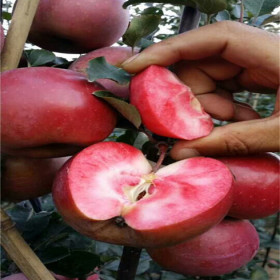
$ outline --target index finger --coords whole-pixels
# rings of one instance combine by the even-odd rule
[[[229,21],[223,21],[192,30],[178,35],[162,41],[147,48],[132,60],[130,59],[124,62],[122,66],[125,70],[132,73],[136,73],[142,70],[148,66],[154,64],[162,66],[168,66],[182,60],[195,60],[205,58],[210,56],[219,55],[228,61],[244,68],[260,67],[267,71],[274,73],[278,73],[279,61],[278,53],[279,43],[279,37],[275,34],[237,22]]]

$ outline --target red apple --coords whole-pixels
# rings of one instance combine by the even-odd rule
[[[238,269],[247,263],[256,255],[259,245],[259,239],[257,231],[249,221],[243,220],[226,219],[206,232],[188,241],[182,243],[175,246],[155,249],[152,248],[146,249],[154,261],[164,268],[181,274],[197,276],[216,276],[226,274]]]
[[[1,75],[2,88],[1,101],[2,105],[1,122],[2,151],[7,154],[35,157],[56,157],[70,155],[93,143],[101,141],[107,137],[115,127],[116,121],[116,114],[111,107],[91,94],[95,91],[103,89],[93,83],[89,83],[84,76],[76,72],[69,70],[47,67],[33,67],[31,68],[24,68],[7,71]]]
[[[80,57],[74,62],[70,65],[69,69],[85,74],[87,76],[86,70],[88,66],[89,61],[95,58],[104,56],[107,62],[118,67],[127,59],[138,52],[138,50],[134,51],[129,47],[106,47],[104,48],[98,49],[90,52]],[[111,80],[107,79],[100,79],[96,81],[101,84],[104,88],[116,95],[123,98],[129,98],[129,86],[125,85],[121,85]]]
[[[53,198],[58,210],[64,218],[67,223],[81,233],[97,240],[117,244],[138,247],[165,246],[177,243],[197,235],[207,230],[212,226],[216,224],[227,214],[232,202],[232,175],[226,166],[219,161],[209,158],[198,157],[180,161],[164,167],[154,173],[150,164],[141,151],[132,146],[123,143],[111,142],[101,142],[93,145],[83,150],[64,165],[57,175],[53,188]]]
[[[32,25],[29,35],[28,40],[32,43],[48,50],[66,53],[84,53],[95,49],[113,45],[125,32],[129,23],[129,11],[122,8],[123,0],[69,0],[41,0]]]
[[[213,127],[213,123],[210,116],[204,111],[199,102],[189,88],[180,81],[174,74],[164,67],[152,65],[132,78],[130,89],[130,100],[132,104],[136,106],[140,113],[144,125],[154,133],[162,136],[189,140],[208,135],[211,131]]]
[[[1,164],[1,199],[3,200],[17,202],[38,197],[47,194],[51,192],[53,181],[56,173],[61,167],[70,157],[55,158],[43,159],[35,159],[23,157],[19,157],[3,156]]]
[[[233,204],[228,214],[230,216],[243,219],[256,219],[263,218],[276,213],[280,210],[280,163],[279,156],[271,153],[262,154],[253,156],[235,157],[230,157],[218,158],[227,165],[234,175],[234,181],[233,185],[234,189],[234,199]]]

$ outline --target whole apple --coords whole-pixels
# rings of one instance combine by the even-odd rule
[[[1,100],[2,111],[1,114],[1,124],[2,152],[6,154],[21,156],[36,157],[57,157],[70,155],[89,145],[103,140],[111,133],[115,126],[116,122],[116,113],[111,107],[92,95],[92,92],[104,89],[93,83],[89,83],[83,75],[70,70],[47,67],[31,67],[17,69],[4,72],[1,76],[2,87]]]
[[[52,51],[67,53],[84,53],[95,49],[113,45],[125,32],[129,23],[129,12],[121,7],[125,0],[41,0],[32,25],[28,38],[30,42],[43,48]]]
[[[112,46],[114,47],[107,47],[95,50],[88,53],[80,57],[70,65],[69,69],[85,74],[87,77],[87,71],[89,61],[95,58],[104,56],[107,62],[113,65],[118,67],[127,59],[138,52],[138,49],[133,51],[131,47],[118,47]],[[120,97],[125,98],[129,97],[129,85],[121,85],[112,80],[106,79],[98,79],[97,82],[101,84],[105,89]]]
[[[130,102],[139,110],[143,124],[150,130],[156,134],[167,137],[189,140],[208,135],[213,130],[213,122],[210,116],[204,110],[197,99],[188,87],[184,84],[170,71],[167,68],[155,65],[151,65],[141,72],[133,77],[130,84]]]
[[[86,235],[94,239],[110,243],[138,247],[149,247],[166,246],[178,243],[202,233],[222,220],[227,213],[232,203],[232,175],[224,164],[214,159],[199,157],[180,161],[164,167],[154,172],[150,164],[141,151],[130,145],[118,142],[101,142],[88,147],[70,159],[58,173],[53,186],[53,196],[56,207],[66,222],[82,234]]]
[[[226,164],[232,172],[234,176],[234,181],[233,185],[234,189],[234,197],[233,204],[228,214],[230,216],[243,219],[260,219],[276,213],[280,210],[280,160],[278,155],[271,153],[266,153],[253,156],[235,157],[229,157],[219,158],[222,162]]]
[[[53,158],[43,159],[37,159],[22,157],[2,156],[1,167],[1,199],[6,201],[19,202],[25,200],[31,199],[50,193],[51,191],[54,178],[57,172],[61,167],[70,157]]]
[[[182,274],[197,276],[216,276],[226,274],[238,269],[250,261],[257,253],[259,245],[259,239],[257,231],[249,221],[245,220],[226,219],[208,231],[188,241],[182,243],[175,246],[155,249],[149,247],[147,250],[153,260],[166,269]]]

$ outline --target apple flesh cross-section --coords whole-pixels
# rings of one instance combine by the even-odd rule
[[[101,142],[93,145],[85,149],[67,162],[57,175],[53,188],[53,197],[58,210],[64,218],[67,223],[81,233],[94,239],[115,244],[139,247],[158,247],[176,244],[204,232],[222,220],[227,213],[232,203],[232,174],[223,163],[214,159],[200,157],[179,161],[160,169],[154,173],[150,164],[141,151],[127,144],[112,142]]]
[[[162,136],[180,139],[190,140],[206,136],[213,130],[213,122],[210,116],[206,113],[197,99],[191,91],[191,89],[180,81],[172,72],[165,68],[157,65],[152,65],[132,78],[130,86],[130,101],[139,111],[144,125],[151,131]]]

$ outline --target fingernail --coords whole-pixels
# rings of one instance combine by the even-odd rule
[[[140,55],[138,54],[136,54],[132,56],[126,60],[121,64],[121,66],[126,65],[129,63],[130,63],[134,60]]]

